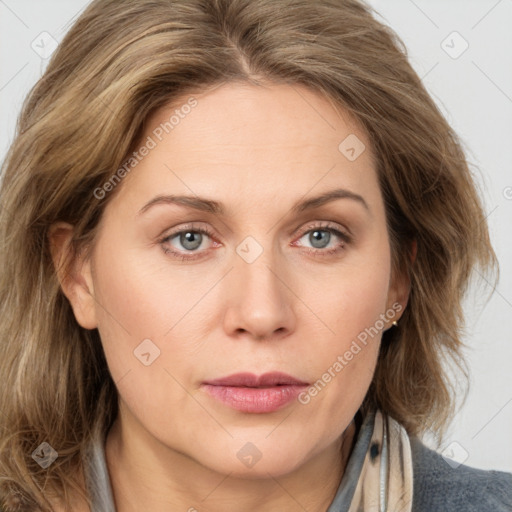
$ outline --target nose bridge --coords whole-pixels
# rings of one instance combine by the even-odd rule
[[[236,248],[236,256],[230,285],[232,297],[229,303],[228,322],[227,329],[232,330],[238,330],[242,329],[251,333],[258,338],[271,336],[277,330],[293,330],[294,318],[290,292],[285,284],[286,278],[282,273],[282,265],[279,257],[280,251],[273,246],[272,238],[268,233],[259,237],[265,239],[261,242],[252,236],[248,236],[241,241]]]
[[[274,247],[272,238],[268,233],[265,235],[260,235],[259,240],[250,235],[243,239],[236,248],[236,252],[238,257],[235,265],[241,278],[242,288],[248,295],[251,291],[256,291],[270,300],[280,298],[284,291],[283,284],[279,275],[280,262],[278,260],[279,250]]]

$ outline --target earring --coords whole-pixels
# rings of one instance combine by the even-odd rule
[[[392,324],[392,326],[397,327],[398,323],[397,321],[393,321]]]

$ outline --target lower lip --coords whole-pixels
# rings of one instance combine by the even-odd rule
[[[308,387],[304,385],[288,385],[276,386],[265,388],[259,388],[224,386],[204,384],[202,387],[209,395],[226,405],[232,408],[243,412],[254,413],[267,413],[276,411],[284,407],[296,399],[300,392]]]

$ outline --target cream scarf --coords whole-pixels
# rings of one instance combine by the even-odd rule
[[[411,512],[413,487],[413,479],[411,449],[408,435],[405,429],[398,422],[376,410],[374,421],[373,432],[353,497],[348,512]]]

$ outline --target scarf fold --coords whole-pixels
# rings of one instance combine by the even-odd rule
[[[411,512],[412,506],[413,482],[412,459],[409,437],[404,427],[391,417],[383,414],[378,408],[374,413],[373,431],[369,442],[353,496],[347,512]]]

